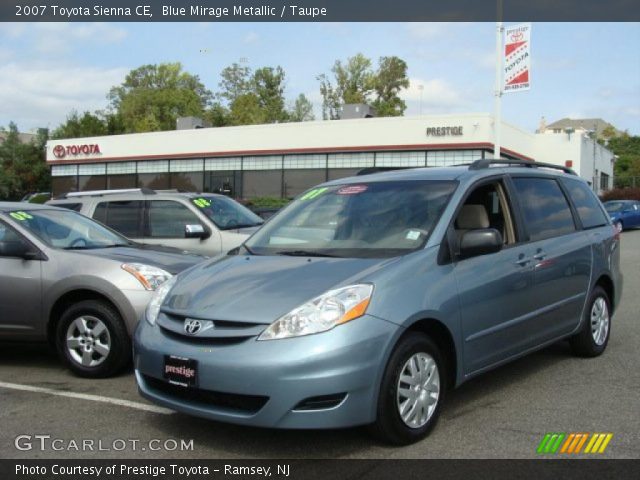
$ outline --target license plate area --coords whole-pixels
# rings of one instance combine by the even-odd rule
[[[172,384],[184,387],[193,387],[197,386],[198,368],[197,360],[171,355],[165,355],[164,358],[163,375],[165,380]]]

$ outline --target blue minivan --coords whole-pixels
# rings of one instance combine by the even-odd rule
[[[332,181],[306,191],[235,250],[194,267],[161,285],[136,331],[134,343],[135,374],[140,393],[157,404],[200,417],[239,424],[280,428],[335,428],[369,424],[372,432],[392,444],[407,444],[425,437],[433,427],[450,389],[490,369],[558,341],[568,339],[577,355],[594,358],[605,350],[610,335],[612,315],[620,301],[622,278],[619,267],[619,237],[601,203],[585,182],[567,168],[537,163],[484,159],[465,166],[390,171]]]

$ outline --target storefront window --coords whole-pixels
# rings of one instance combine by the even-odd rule
[[[120,175],[108,175],[107,180],[107,189],[121,189],[136,188],[136,174],[122,174]]]
[[[203,184],[204,174],[201,172],[185,172],[183,173],[171,173],[171,188],[190,192],[203,192]]]
[[[161,190],[170,188],[170,175],[167,173],[138,173],[138,187],[143,188],[147,188],[155,190]]]
[[[247,171],[243,172],[243,184],[242,195],[244,198],[267,197],[281,197],[282,193],[282,170],[273,171],[265,170],[263,171]]]
[[[53,176],[52,179],[52,193],[53,197],[59,196],[69,192],[77,190],[77,176]]]
[[[295,197],[309,188],[326,181],[326,169],[293,169],[291,170],[284,170],[284,189],[283,196],[287,198]]]
[[[80,175],[78,178],[78,191],[100,190],[104,190],[106,187],[106,175]]]

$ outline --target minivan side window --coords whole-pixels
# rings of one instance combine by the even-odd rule
[[[580,181],[571,179],[562,179],[572,201],[576,208],[582,224],[585,229],[593,228],[606,225],[608,224],[608,219],[605,215],[598,199],[589,187]]]
[[[570,233],[576,230],[574,219],[569,205],[565,196],[556,180],[550,178],[528,177],[515,177],[513,182],[518,195],[526,226],[531,241],[537,241]]]
[[[93,214],[94,219],[106,225],[127,237],[132,238],[142,238],[143,201],[133,200],[135,201],[112,201],[102,202],[98,204]]]
[[[185,238],[185,225],[203,225],[197,215],[184,205],[179,202],[168,200],[154,200],[149,202],[149,238]]]

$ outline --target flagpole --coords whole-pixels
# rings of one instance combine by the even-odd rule
[[[496,53],[495,76],[494,103],[494,159],[500,159],[501,155],[501,108],[502,86],[502,70],[503,42],[503,33],[504,29],[502,20],[503,4],[503,0],[497,0],[497,11],[496,36]]]

